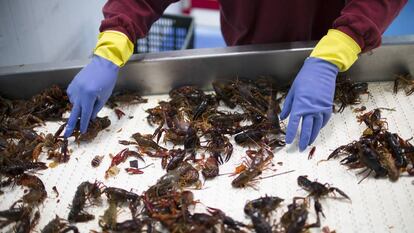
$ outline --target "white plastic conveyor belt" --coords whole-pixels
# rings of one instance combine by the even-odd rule
[[[356,114],[348,107],[342,114],[333,114],[329,123],[321,132],[315,143],[316,151],[313,159],[308,160],[308,150],[299,154],[296,143],[275,152],[273,169],[277,169],[276,173],[292,170],[296,172],[258,181],[256,190],[252,188],[234,189],[230,183],[233,178],[225,175],[204,183],[202,190],[194,190],[195,198],[201,200],[195,211],[204,211],[206,206],[219,208],[232,217],[245,222],[249,222],[243,212],[245,202],[265,195],[275,195],[285,199],[283,209],[288,205],[294,196],[307,196],[306,192],[299,187],[296,180],[299,175],[308,175],[311,180],[317,179],[321,183],[328,183],[341,189],[351,197],[352,201],[332,198],[323,199],[322,203],[326,217],[322,219],[322,226],[326,226],[339,232],[414,232],[414,179],[405,174],[397,182],[393,183],[386,179],[376,179],[372,176],[358,184],[363,175],[356,175],[357,171],[347,169],[336,160],[318,163],[318,161],[326,159],[332,150],[359,138],[365,126],[356,122]],[[109,153],[115,154],[126,147],[117,143],[119,139],[128,139],[134,132],[152,133],[155,129],[147,124],[145,110],[156,105],[159,100],[168,99],[167,95],[161,96],[148,96],[149,103],[121,108],[127,115],[118,121],[112,110],[105,109],[99,114],[102,116],[109,115],[112,123],[108,130],[101,132],[93,142],[77,145],[72,140],[69,145],[73,151],[70,161],[55,168],[42,171],[37,174],[45,184],[49,196],[40,208],[41,216],[37,229],[41,229],[56,215],[67,218],[71,202],[77,187],[83,181],[102,181],[107,186],[114,186],[141,193],[154,183],[165,172],[161,170],[159,159],[146,158],[146,164],[154,163],[144,170],[144,175],[129,175],[122,169],[129,166],[128,162],[121,165],[121,172],[114,178],[104,179],[104,173],[110,163]],[[369,110],[378,107],[394,108],[395,111],[383,111],[383,116],[387,119],[389,131],[397,133],[405,139],[414,136],[414,95],[407,97],[402,91],[397,94],[392,94],[392,82],[368,84],[371,97],[362,96],[362,104]],[[97,215],[94,221],[76,224],[82,233],[91,230],[101,231],[98,221],[107,205],[105,200],[101,205],[87,207],[87,212]],[[6,193],[0,197],[0,210],[6,209],[23,194],[23,190],[16,186],[3,189]],[[232,172],[236,166],[242,162],[246,149],[235,145],[235,149],[231,160],[220,167],[220,173]],[[95,155],[106,155],[99,168],[92,168],[90,162]],[[38,130],[45,132],[54,132],[60,124],[48,123],[46,127]],[[121,211],[119,220],[128,217],[127,211]],[[57,187],[59,194],[57,198],[52,189],[53,185]],[[263,175],[272,175],[276,171],[268,170]],[[314,220],[316,215],[312,214],[309,220]],[[44,153],[41,159],[47,162]],[[318,233],[321,229],[311,230]],[[127,116],[134,116],[130,120]],[[277,162],[284,162],[280,166]],[[140,167],[145,165],[140,163]]]

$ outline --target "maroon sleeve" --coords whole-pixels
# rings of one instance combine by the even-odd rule
[[[141,38],[146,36],[151,26],[156,20],[160,18],[166,8],[172,3],[179,1],[180,0],[108,0],[103,8],[104,20],[101,22],[100,31],[113,30],[121,32],[128,36],[131,41],[135,42],[137,38]]]
[[[345,33],[353,38],[358,43],[364,53],[377,47],[381,44],[381,36],[386,29],[404,6],[408,0],[349,0],[341,12],[341,16],[334,21],[333,27]]]

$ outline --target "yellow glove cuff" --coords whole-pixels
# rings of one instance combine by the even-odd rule
[[[338,67],[340,72],[348,70],[357,59],[361,49],[357,43],[348,35],[338,30],[334,29],[330,29],[327,34],[321,39],[314,49],[310,56],[318,58],[325,60],[334,64]]]
[[[134,45],[125,34],[117,31],[105,31],[100,33],[98,37],[98,41],[95,49],[94,54],[104,58],[111,61],[115,64],[120,67],[124,66],[132,54],[133,52]]]

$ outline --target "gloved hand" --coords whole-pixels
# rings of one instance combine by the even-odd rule
[[[70,137],[80,116],[80,130],[82,134],[87,131],[90,120],[96,118],[98,112],[102,109],[112,92],[116,82],[119,70],[128,60],[132,54],[134,46],[127,36],[121,32],[108,30],[100,33],[94,53],[95,54],[90,63],[77,74],[68,87],[67,92],[69,99],[73,106],[64,135],[65,138]]]
[[[290,116],[286,134],[286,143],[292,143],[296,134],[301,118],[302,120],[302,127],[300,136],[299,147],[300,151],[305,150],[307,146],[314,142],[321,128],[326,125],[332,113],[332,108],[335,89],[336,77],[339,69],[335,65],[321,59],[310,57],[305,60],[304,64],[292,85],[287,96],[280,116],[282,120]]]
[[[92,59],[90,63],[86,66],[77,74],[68,87],[67,92],[70,101],[73,105],[64,136],[65,138],[70,137],[75,127],[79,117],[80,117],[80,129],[81,133],[86,133],[90,120],[96,118],[98,112],[102,109],[112,92],[116,82],[119,70],[119,67],[110,61],[96,55]]]
[[[302,126],[299,143],[299,147],[300,151],[305,150],[307,146],[313,143],[322,127],[326,125],[332,113],[333,100],[334,96],[337,73],[345,71],[356,61],[361,50],[360,46],[351,37],[339,30],[331,29],[319,42],[311,53],[310,57],[306,59],[301,69],[293,83],[285,101],[280,117],[282,120],[290,116],[286,134],[286,143],[292,143],[296,135],[300,120],[302,119]]]

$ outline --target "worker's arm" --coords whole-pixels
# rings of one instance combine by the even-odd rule
[[[103,107],[112,93],[114,87],[116,82],[119,70],[128,60],[133,52],[134,42],[139,38],[145,37],[151,26],[163,13],[166,8],[172,3],[179,0],[109,0],[105,5],[103,9],[104,19],[101,24],[98,40],[91,62],[86,66],[77,74],[68,87],[67,91],[70,101],[73,105],[64,136],[67,138],[71,135],[80,117],[80,129],[81,133],[86,133],[90,120],[96,118],[97,114]]]
[[[340,16],[333,22],[333,28],[341,31],[350,36],[359,46],[363,52],[369,51],[381,45],[381,39],[382,35],[391,23],[396,17],[407,2],[407,0],[349,0],[348,2],[342,11]]]
[[[315,140],[321,128],[325,126],[331,116],[335,89],[336,77],[338,73],[348,70],[357,59],[359,54],[377,47],[381,44],[381,35],[404,6],[407,0],[350,0],[341,12],[341,15],[335,21],[332,29],[328,31],[327,35],[322,38],[311,53],[310,57],[305,60],[304,64],[296,77],[288,94],[281,113],[281,118],[284,119],[290,115],[286,136],[286,143],[292,143],[296,135],[301,120],[302,126],[299,142],[299,149],[302,151]]]
[[[167,7],[171,4],[179,0],[108,0],[108,1],[103,8],[104,19],[101,24],[100,31],[102,32],[112,30],[121,32],[127,36],[130,40],[134,42],[138,39],[146,36],[152,24],[158,19],[159,19]]]

